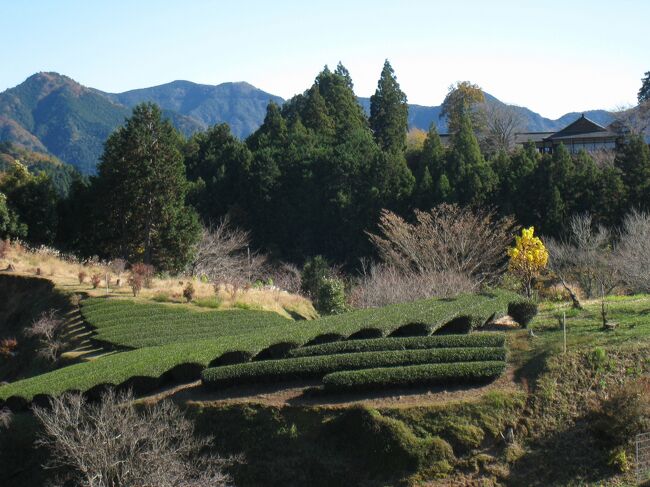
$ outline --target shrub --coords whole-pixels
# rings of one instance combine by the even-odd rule
[[[96,289],[99,285],[101,282],[101,276],[98,274],[96,273],[91,276],[91,282],[93,289]]]
[[[78,278],[79,284],[83,284],[84,283],[87,276],[87,273],[83,271],[80,271],[78,274]]]
[[[627,445],[633,439],[636,434],[650,430],[650,379],[642,378],[634,381],[630,381],[614,389],[610,395],[596,404],[593,413],[594,417],[593,428],[597,436],[610,448]]]
[[[18,341],[14,338],[7,338],[0,340],[0,357],[7,359],[13,357],[18,346]]]
[[[183,290],[183,296],[188,303],[193,299],[195,293],[195,289],[192,282],[188,282],[184,289]]]
[[[449,335],[418,337],[399,337],[356,340],[349,340],[302,347],[293,350],[288,354],[292,357],[325,355],[377,351],[401,350],[462,347],[504,347],[505,339],[504,334],[489,333],[467,335]]]
[[[137,275],[141,277],[141,287],[143,286],[146,288],[151,288],[154,272],[154,266],[142,263],[136,263],[131,266],[131,271],[132,275]]]
[[[317,256],[307,261],[301,274],[301,288],[302,292],[314,299],[318,296],[318,293],[324,280],[331,276],[331,271],[327,260],[321,256]]]
[[[476,361],[478,362],[413,365],[401,367],[375,368],[331,373],[323,377],[323,383],[326,391],[347,392],[351,391],[381,389],[392,387],[405,387],[485,382],[497,378],[505,369],[505,362],[501,361]]]
[[[137,297],[143,286],[144,279],[142,275],[136,273],[132,273],[128,280],[128,283],[132,290],[134,297]]]
[[[512,302],[508,304],[508,315],[512,317],[519,325],[525,328],[532,320],[536,315],[538,311],[537,305],[531,301],[521,301],[517,302]]]
[[[505,360],[505,348],[445,348],[439,349],[413,350],[371,352],[294,358],[289,359],[260,361],[206,369],[202,375],[204,383],[213,386],[219,386],[249,383],[275,382],[289,380],[319,378],[329,373],[337,371],[417,364]]]
[[[345,285],[340,279],[332,278],[325,278],[322,282],[318,291],[315,303],[315,307],[319,313],[329,315],[342,313],[346,311],[345,292]]]

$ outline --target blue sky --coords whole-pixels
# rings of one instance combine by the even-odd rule
[[[37,71],[58,71],[88,86],[114,92],[154,85],[180,79],[212,84],[230,81],[247,81],[264,90],[287,98],[306,89],[324,64],[335,65],[340,59],[351,72],[357,94],[367,96],[373,93],[385,57],[390,60],[410,103],[432,105],[441,103],[449,85],[458,80],[470,80],[504,101],[528,107],[548,117],[594,108],[614,108],[634,102],[644,72],[650,70],[650,40],[647,33],[650,5],[649,0],[587,1],[480,1],[476,0],[418,1],[244,1],[234,2],[199,0],[172,1],[0,0],[0,91],[17,84]]]

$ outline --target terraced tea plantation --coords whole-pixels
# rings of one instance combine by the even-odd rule
[[[95,298],[82,301],[81,312],[85,321],[94,330],[91,339],[99,345],[117,347],[119,351],[88,362],[70,365],[45,374],[0,387],[0,400],[13,408],[23,407],[31,400],[41,401],[69,390],[85,391],[92,396],[108,385],[132,387],[138,392],[152,390],[164,383],[197,380],[205,368],[204,380],[211,385],[262,380],[280,380],[300,373],[323,379],[328,388],[341,388],[345,386],[327,386],[340,374],[371,370],[367,386],[378,383],[378,373],[386,385],[399,384],[394,371],[414,367],[424,383],[432,383],[482,380],[498,375],[503,368],[505,355],[502,338],[486,334],[459,337],[445,334],[464,332],[506,312],[509,303],[521,299],[516,295],[501,290],[477,295],[464,295],[451,299],[435,299],[347,313],[311,321],[293,321],[272,313],[252,310],[196,311],[183,305],[143,303],[125,299]],[[452,377],[443,364],[452,364],[463,376]],[[297,371],[296,364],[302,364],[303,372]],[[387,366],[392,373],[382,372]],[[357,383],[363,380],[355,375]]]
[[[209,368],[202,373],[203,383],[212,388],[252,383],[276,382],[303,379],[322,379],[328,390],[348,390],[455,383],[473,383],[496,378],[505,368],[506,353],[503,336],[491,334],[457,335],[411,338],[400,338],[357,340],[350,342],[341,342],[319,347],[307,347],[294,351],[293,357],[279,360],[267,360]],[[346,345],[353,344],[356,350],[351,353],[339,353],[338,349],[346,349],[332,345]]]

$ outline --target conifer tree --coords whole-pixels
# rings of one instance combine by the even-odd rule
[[[180,151],[181,137],[168,120],[163,121],[161,111],[156,105],[144,103],[135,107],[131,117],[108,138],[99,166],[98,185],[98,212],[104,225],[102,242],[107,257],[123,257],[132,262],[141,261],[162,270],[179,271],[186,265],[192,255],[192,248],[198,237],[199,229],[198,220],[195,211],[184,203],[188,186],[183,159]]]
[[[631,208],[646,209],[650,208],[650,149],[641,136],[631,136],[627,141],[618,148],[615,161],[615,165],[622,171],[622,176],[623,182],[626,188],[627,200],[627,206]]]
[[[370,99],[370,126],[373,131],[375,139],[382,150],[394,152],[403,152],[406,147],[406,138],[408,127],[408,108],[406,95],[402,92],[398,83],[393,69],[387,59],[384,64],[375,94]]]
[[[496,185],[496,176],[481,154],[479,144],[472,128],[472,122],[468,112],[461,113],[459,130],[453,135],[451,151],[448,158],[447,175],[455,196],[456,201],[462,205],[484,203],[489,197]]]

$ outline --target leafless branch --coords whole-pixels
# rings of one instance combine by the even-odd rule
[[[109,390],[99,403],[87,403],[81,394],[67,394],[51,400],[50,408],[34,407],[33,413],[43,426],[44,433],[39,443],[51,450],[49,467],[73,472],[73,484],[88,487],[140,487],[147,486],[168,487],[201,487],[229,485],[230,480],[223,468],[233,460],[205,453],[211,442],[210,438],[196,438],[193,423],[184,417],[180,410],[168,400],[137,410],[132,403],[133,397],[131,393],[117,393]]]
[[[370,234],[370,238],[377,249],[383,262],[395,267],[404,273],[415,272],[419,274],[440,273],[450,273],[466,276],[477,283],[492,282],[504,271],[507,264],[506,249],[517,229],[512,218],[497,218],[492,211],[477,210],[475,211],[455,205],[443,204],[427,212],[415,211],[416,222],[412,224],[390,211],[383,210],[380,220],[381,235]]]

